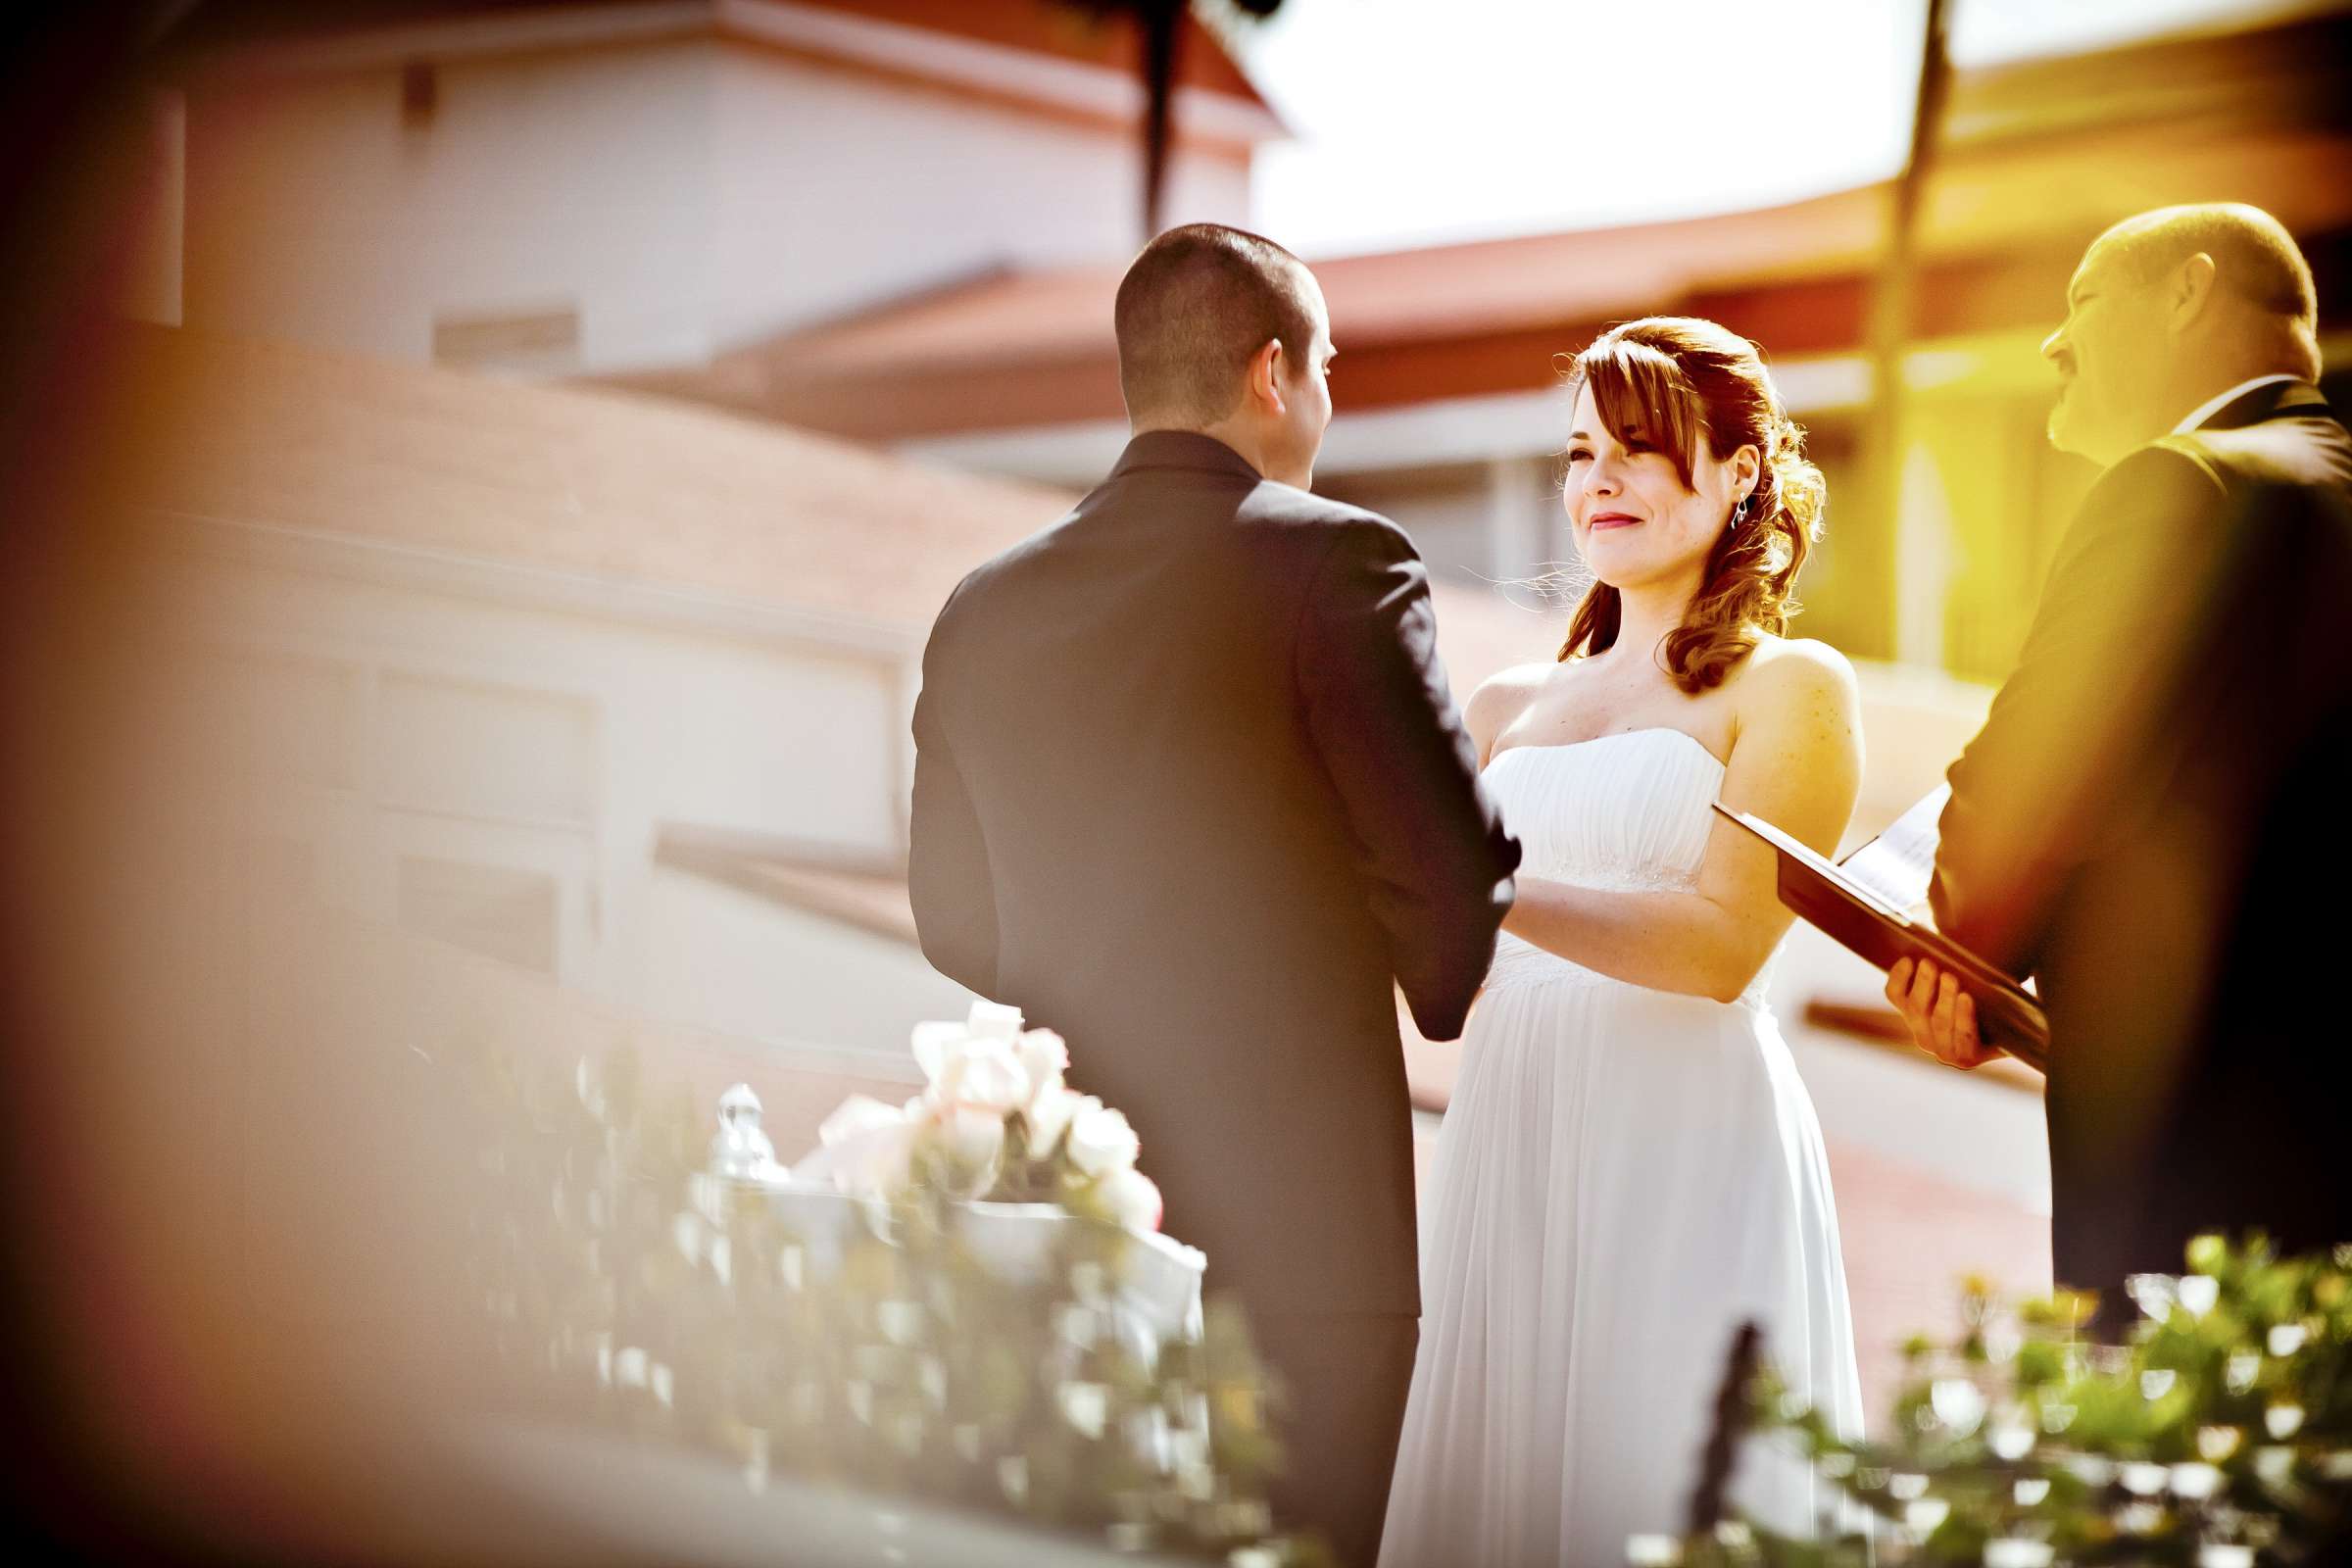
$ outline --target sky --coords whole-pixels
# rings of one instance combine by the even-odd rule
[[[1616,224],[1772,205],[1888,177],[1901,168],[1909,136],[1926,0],[1289,0],[1270,23],[1226,24],[1252,77],[1299,136],[1258,155],[1255,221],[1268,234],[1313,258],[1501,235]],[[2130,39],[2323,7],[2303,0],[1947,0],[1952,59],[1959,67],[2093,48]]]

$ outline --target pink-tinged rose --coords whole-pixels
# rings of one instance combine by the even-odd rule
[[[1111,1172],[1134,1166],[1140,1150],[1140,1141],[1121,1111],[1102,1105],[1099,1100],[1086,1096],[1086,1102],[1073,1114],[1067,1136],[1067,1152],[1072,1165],[1086,1177],[1098,1179]]]
[[[1041,1157],[1050,1153],[1069,1126],[1075,1112],[1091,1099],[1056,1085],[1043,1090],[1026,1108],[1023,1115],[1027,1126],[1027,1146],[1032,1155]]]
[[[1161,1192],[1151,1179],[1132,1166],[1112,1172],[1101,1180],[1096,1198],[1105,1217],[1131,1231],[1145,1233],[1158,1231],[1162,1218],[1164,1205]]]

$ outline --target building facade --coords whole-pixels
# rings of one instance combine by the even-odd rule
[[[1142,104],[1121,31],[1024,1],[959,6],[915,0],[626,0],[605,4],[417,7],[418,20],[353,30],[239,31],[230,16],[182,44],[174,75],[185,103],[185,323],[220,333],[289,340],[390,359],[550,376],[698,365],[742,344],[999,272],[1122,257],[1138,244],[1140,160],[1132,130]],[[1281,125],[1204,31],[1194,28],[1165,202],[1172,220],[1247,220],[1250,150]]]

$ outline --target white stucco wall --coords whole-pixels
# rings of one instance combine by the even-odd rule
[[[1123,260],[1139,242],[1140,149],[1134,137],[1105,124],[708,35],[438,60],[432,113],[405,122],[397,64],[214,80],[189,91],[186,141],[186,323],[206,330],[301,342],[408,362],[432,359],[434,320],[577,313],[577,347],[508,355],[503,369],[556,375],[691,364],[785,329],[1002,267]],[[1249,171],[1241,158],[1186,154],[1170,170],[1167,220],[1249,219]]]
[[[504,919],[536,930],[552,899],[552,954],[526,929],[507,957],[649,1016],[747,1034],[899,1051],[922,1005],[958,1010],[958,989],[931,974],[917,951],[717,889],[686,890],[652,858],[661,826],[678,822],[891,856],[901,844],[906,672],[895,656],[564,611],[354,576],[204,557],[191,569],[181,602],[193,612],[182,648],[189,693],[160,753],[221,793],[224,829],[250,848],[257,874],[282,877],[360,915],[447,935],[452,922]]]
[[[797,910],[673,867],[655,867],[647,896],[649,962],[638,1001],[653,1015],[741,1038],[843,1049],[905,1058],[914,1022],[966,1016],[972,994],[931,968],[916,947]]]
[[[433,318],[577,310],[579,353],[549,359],[550,371],[690,360],[709,353],[714,169],[710,155],[713,43],[691,39],[440,62],[437,106],[427,121],[404,125],[397,66],[196,88],[188,106],[186,322],[207,330],[297,341],[413,362],[431,359]]]
[[[816,319],[976,275],[990,269],[1123,260],[1140,245],[1141,150],[1139,140],[1097,125],[1017,109],[952,91],[857,74],[756,44],[721,45],[715,76],[716,196],[712,335],[722,344],[750,341]],[[1249,220],[1249,170],[1243,161],[1188,155],[1172,161],[1163,221]]]

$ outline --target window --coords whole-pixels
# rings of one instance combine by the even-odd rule
[[[436,317],[432,330],[432,359],[436,364],[461,367],[546,370],[576,368],[582,339],[577,308],[564,306],[539,311]]]
[[[377,794],[383,805],[496,820],[585,826],[593,821],[597,781],[597,712],[590,701],[560,694],[387,671],[381,679],[377,708]]]
[[[403,856],[398,862],[397,920],[403,929],[553,977],[558,969],[559,886],[555,878],[547,873],[416,856]]]

